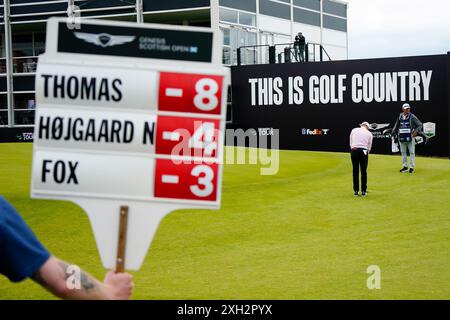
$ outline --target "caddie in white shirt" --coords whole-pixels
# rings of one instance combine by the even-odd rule
[[[415,144],[414,137],[418,134],[426,137],[424,139],[428,139],[422,132],[423,124],[415,115],[410,112],[411,106],[407,103],[402,104],[402,112],[397,119],[393,129],[392,130],[392,134],[398,139],[402,156],[402,162],[403,166],[400,170],[401,173],[407,172],[414,173],[415,163]],[[407,156],[409,150],[410,159],[409,170],[408,165]]]

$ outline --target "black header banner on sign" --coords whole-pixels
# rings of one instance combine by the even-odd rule
[[[322,62],[267,65],[257,65],[232,67],[233,128],[254,129],[259,133],[263,129],[278,129],[280,134],[280,149],[347,152],[349,148],[349,137],[351,130],[364,121],[369,122],[374,139],[372,152],[390,154],[391,150],[391,139],[389,133],[402,110],[403,103],[408,102],[411,106],[411,110],[424,124],[424,130],[430,138],[427,144],[419,143],[417,150],[418,154],[434,156],[449,156],[449,96],[450,54],[444,55]]]
[[[213,36],[212,32],[167,30],[159,29],[139,28],[85,24],[80,24],[80,28],[69,29],[65,23],[60,22],[58,28],[58,52],[65,53],[73,53],[103,55],[122,57],[147,58],[199,62],[212,62],[212,58]]]

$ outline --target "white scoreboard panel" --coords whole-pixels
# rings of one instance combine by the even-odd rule
[[[133,236],[127,246],[127,268],[135,269],[139,268],[158,223],[170,211],[183,208],[216,208],[220,206],[221,183],[227,89],[229,82],[229,71],[220,64],[218,35],[208,29],[133,24],[90,20],[82,24],[80,30],[69,30],[64,19],[50,19],[48,23],[46,53],[40,57],[36,75],[36,95],[37,105],[31,188],[31,197],[71,200],[83,207],[90,217],[104,265],[109,268],[113,266],[118,225],[115,221],[119,205],[130,206],[130,232],[142,232],[141,236]],[[147,232],[141,225],[148,225]]]

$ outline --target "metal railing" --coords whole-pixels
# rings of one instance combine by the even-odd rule
[[[321,44],[309,42],[303,47],[295,46],[294,43],[289,43],[277,44],[272,46],[266,45],[242,46],[237,49],[237,65],[269,64],[282,63],[332,61],[324,47]]]

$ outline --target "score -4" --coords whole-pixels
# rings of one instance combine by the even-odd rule
[[[185,117],[165,116],[158,116],[157,132],[156,139],[156,153],[161,154],[177,156],[212,157],[217,157],[220,125],[219,120],[213,119],[206,119]]]
[[[161,111],[170,111],[179,112],[198,113],[219,115],[221,112],[221,104],[223,80],[223,76],[192,74],[180,73],[160,72],[159,97],[159,104],[158,109]]]

